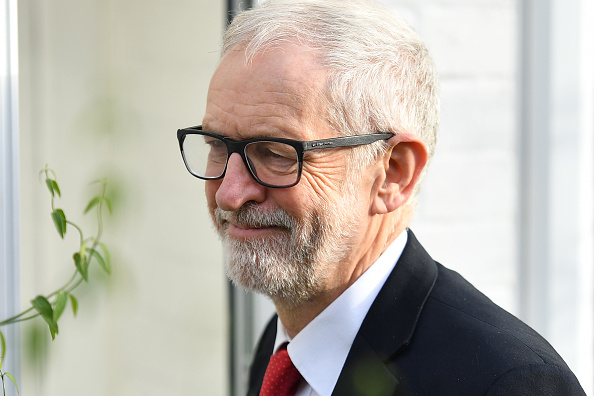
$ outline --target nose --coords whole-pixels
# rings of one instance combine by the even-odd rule
[[[216,192],[215,199],[218,207],[224,210],[231,211],[238,210],[241,206],[250,201],[258,203],[263,202],[266,197],[266,188],[258,183],[252,176],[241,157],[238,153],[233,153],[229,158],[226,170],[225,175]]]

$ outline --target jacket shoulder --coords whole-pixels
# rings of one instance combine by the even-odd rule
[[[583,395],[579,383],[564,361],[547,341],[527,325],[494,303],[458,274],[436,263],[438,270],[437,279],[419,318],[414,336],[407,348],[394,362],[394,368],[400,375],[401,382],[416,394],[487,394],[492,395],[536,394],[551,395],[556,394]],[[528,392],[535,382],[539,382],[543,390],[570,389],[570,393],[550,393]],[[443,392],[449,388],[453,393]]]
[[[489,388],[486,394],[488,396],[521,396],[528,395],[551,396],[563,395],[572,396],[586,396],[585,392],[571,372],[562,367],[550,364],[532,364],[518,367],[507,372],[498,378]]]

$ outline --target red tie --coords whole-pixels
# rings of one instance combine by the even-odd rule
[[[293,364],[287,352],[285,343],[278,352],[271,356],[270,361],[267,367],[259,396],[293,396],[297,390],[301,376],[299,372]]]

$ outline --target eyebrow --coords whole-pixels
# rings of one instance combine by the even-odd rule
[[[243,136],[233,137],[214,128],[210,128],[207,124],[200,124],[202,131],[204,131],[219,135],[223,137],[238,141],[251,139],[255,139],[278,138],[285,139],[297,141],[303,141],[300,138],[292,136],[287,136],[287,133],[280,130],[280,128],[273,128],[281,133],[275,133],[259,132],[251,130],[251,134],[247,137]],[[244,130],[249,130],[247,129],[241,129]]]

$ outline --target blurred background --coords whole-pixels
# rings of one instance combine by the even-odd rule
[[[18,138],[18,150],[11,163],[4,153],[2,181],[12,168],[12,184],[2,184],[3,203],[18,195],[17,237],[19,266],[5,257],[0,266],[0,297],[23,306],[36,295],[50,293],[72,274],[72,254],[78,243],[73,232],[62,242],[51,221],[48,192],[36,175],[47,163],[56,172],[63,196],[57,203],[69,217],[93,232],[94,218],[81,213],[95,191],[91,181],[108,176],[115,212],[107,218],[104,242],[111,247],[113,272],[109,278],[97,270],[91,272],[91,284],[78,292],[80,307],[76,320],[66,311],[55,342],[41,325],[21,325],[20,373],[18,377],[23,396],[84,395],[228,395],[233,390],[241,394],[243,373],[255,338],[271,309],[266,301],[229,289],[222,266],[222,251],[207,214],[202,183],[186,173],[175,137],[176,129],[201,123],[209,80],[217,64],[220,43],[230,8],[248,7],[252,3],[217,0],[4,0],[0,16],[18,25],[18,65],[12,76],[18,75],[18,133],[14,119],[12,131]],[[594,241],[594,1],[585,0],[383,0],[413,25],[433,53],[441,79],[442,119],[436,155],[421,193],[419,210],[411,228],[435,260],[458,271],[499,304],[531,324],[551,342],[576,373],[588,394],[593,394]],[[20,270],[20,288],[13,286]]]

